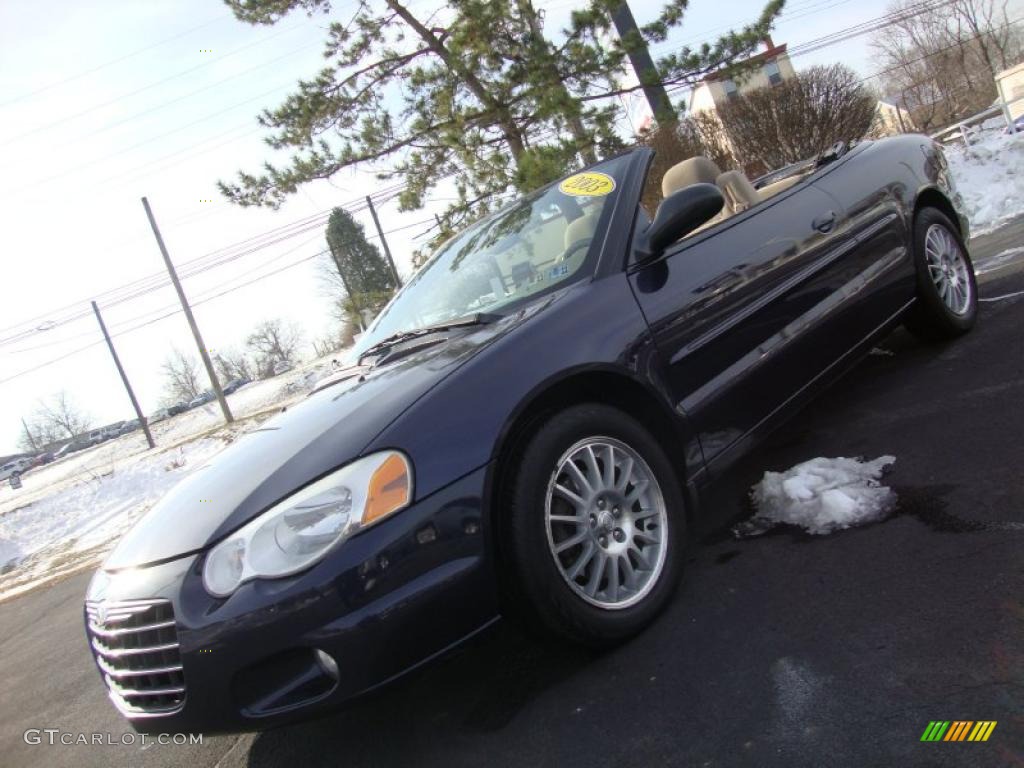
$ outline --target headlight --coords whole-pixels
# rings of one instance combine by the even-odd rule
[[[227,597],[246,581],[258,578],[279,578],[304,570],[324,557],[331,549],[356,532],[407,506],[413,497],[412,469],[407,457],[396,451],[384,451],[360,459],[296,492],[238,530],[211,550],[206,560],[203,572],[204,587],[214,596]]]

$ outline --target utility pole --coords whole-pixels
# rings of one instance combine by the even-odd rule
[[[398,288],[402,288],[402,282],[392,257],[389,247],[382,229],[374,206],[371,197],[367,194],[366,200],[384,250],[385,255],[396,282]]]
[[[157,242],[173,285],[178,295],[182,308],[190,327],[200,355],[209,377],[211,385],[219,403],[226,422],[230,423],[234,421],[208,352],[169,255],[146,197],[142,197],[142,203]]]
[[[92,300],[91,304],[103,335],[117,369],[146,438],[150,449],[155,448],[155,443],[151,434],[147,420],[143,414],[121,363],[112,342],[96,302]]]
[[[29,429],[24,417],[22,417],[21,420],[25,434],[32,448],[33,452],[38,453],[39,448],[34,437]]]
[[[645,97],[656,120],[661,121],[676,119],[676,114],[648,50],[647,46],[640,33],[628,3],[624,0],[610,15],[643,90]]]

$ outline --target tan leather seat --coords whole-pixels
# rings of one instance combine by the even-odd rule
[[[600,216],[600,211],[593,211],[571,221],[565,229],[564,238],[564,252],[554,259],[556,264],[569,261],[567,274],[574,272],[581,264],[587,253],[587,248],[583,245],[573,248],[578,243],[592,240],[597,228],[597,224]]]
[[[740,171],[733,170],[725,172],[719,175],[715,182],[722,191],[726,201],[726,207],[732,215],[745,211],[761,202],[762,198],[757,190],[745,175]]]
[[[716,183],[716,179],[721,175],[721,171],[715,163],[705,156],[695,156],[672,166],[664,175],[662,179],[662,193],[664,198],[688,186],[698,183]]]

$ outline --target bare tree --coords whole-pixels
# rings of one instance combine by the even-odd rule
[[[93,422],[91,417],[78,407],[67,392],[63,390],[45,400],[41,400],[32,415],[26,421],[19,443],[24,449],[31,450],[78,436],[91,428]]]
[[[46,419],[37,412],[23,420],[23,428],[18,438],[18,447],[25,452],[36,452],[62,439],[65,435]]]
[[[224,382],[239,379],[253,379],[255,375],[255,364],[251,357],[242,352],[231,349],[217,351],[213,356],[213,362],[218,374]]]
[[[741,163],[750,172],[762,172],[812,157],[839,141],[859,140],[868,132],[875,118],[878,100],[850,68],[841,65],[812,67],[774,87],[761,88],[733,99],[718,108],[718,115]]]
[[[162,365],[162,371],[164,378],[164,403],[171,404],[190,401],[202,393],[204,389],[199,367],[194,358],[177,348],[172,348],[171,352]]]
[[[260,377],[273,375],[274,367],[279,363],[294,364],[297,360],[298,347],[301,341],[301,333],[294,325],[285,323],[279,319],[261,321],[249,335],[246,340],[246,345],[252,351]]]
[[[332,331],[319,338],[312,341],[314,352],[317,357],[322,357],[350,346],[354,343],[355,328],[349,321],[340,321]]]
[[[955,0],[921,12],[917,0],[899,0],[890,6],[890,12],[898,14],[895,22],[879,31],[872,40],[884,92],[907,108],[916,126],[925,132],[956,122],[989,106],[997,96],[994,78],[998,72],[1016,63],[1024,52],[1021,34],[1008,17],[1006,0]]]

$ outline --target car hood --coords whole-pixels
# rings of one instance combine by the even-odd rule
[[[432,339],[423,338],[376,366],[348,369],[320,383],[308,398],[257,426],[169,491],[120,541],[102,566],[107,571],[162,562],[194,552],[213,544],[299,488],[358,457],[369,443],[419,398],[490,342],[516,328],[530,312],[523,311],[493,324]]]

